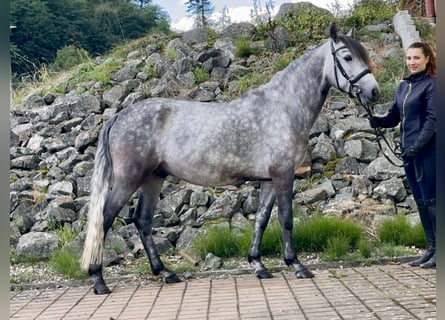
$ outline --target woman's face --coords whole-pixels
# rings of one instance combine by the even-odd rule
[[[429,58],[425,56],[422,49],[420,48],[410,48],[407,50],[406,57],[406,63],[408,68],[412,74],[413,74],[424,71],[429,60]]]

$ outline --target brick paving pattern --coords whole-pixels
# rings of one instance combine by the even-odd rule
[[[295,320],[374,319],[385,320],[412,319],[431,320],[436,318],[436,269],[413,268],[405,265],[389,265],[336,269],[314,270],[315,277],[311,279],[296,279],[293,273],[287,272],[275,273],[273,279],[259,280],[252,275],[239,275],[222,278],[206,277],[176,284],[165,285],[156,283],[142,285],[120,282],[109,284],[113,292],[108,295],[95,295],[89,287],[67,287],[54,289],[28,290],[20,292],[10,291],[10,319],[69,320],[89,319],[100,320],[141,320],[145,319],[164,320],[264,320]]]

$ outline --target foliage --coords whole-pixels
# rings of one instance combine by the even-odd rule
[[[209,26],[209,18],[214,11],[214,6],[210,0],[189,0],[186,2],[187,10],[188,14],[189,12],[190,17],[194,17],[195,27],[199,28],[203,28]]]
[[[74,230],[68,227],[64,226],[64,227],[56,229],[55,232],[57,235],[59,239],[59,247],[61,248],[65,246],[70,244],[76,238],[77,234]]]
[[[242,37],[235,40],[234,43],[236,49],[235,53],[237,57],[244,58],[246,58],[253,54],[257,54],[258,50],[252,47],[252,43],[250,39],[246,37]]]
[[[220,17],[218,19],[213,25],[214,26],[216,30],[220,31],[231,25],[231,18],[229,14],[229,10],[227,6],[226,4],[222,9]]]
[[[294,241],[297,251],[319,252],[327,248],[329,240],[335,237],[346,237],[349,243],[349,248],[354,249],[358,247],[358,245],[364,234],[361,227],[351,220],[343,219],[333,217],[317,216],[317,215],[312,218],[308,218],[304,219],[295,225],[293,232]]]
[[[364,237],[360,239],[358,245],[358,249],[361,254],[364,258],[370,258],[372,254],[373,246],[372,242],[368,239]]]
[[[159,7],[149,5],[142,8],[135,4],[125,0],[114,0],[96,1],[76,0],[63,2],[56,0],[37,0],[33,1],[21,0],[11,0],[10,7],[11,24],[17,28],[12,29],[10,50],[11,54],[11,69],[13,74],[26,74],[35,73],[42,64],[50,64],[54,62],[58,50],[71,45],[85,50],[92,56],[106,52],[114,46],[127,40],[139,38],[151,31],[157,31],[168,32],[167,16]]]
[[[405,214],[400,214],[392,218],[388,219],[381,223],[377,229],[377,234],[380,241],[387,244],[409,246],[414,246],[420,248],[424,248],[426,245],[426,240],[424,232],[420,223],[413,226],[410,224]]]
[[[149,77],[154,78],[158,77],[159,75],[155,65],[151,63],[146,63],[143,68],[142,70],[146,73]]]
[[[340,257],[350,250],[361,248],[365,251],[364,254],[369,255],[369,243],[363,243],[364,233],[361,227],[357,224],[350,220],[324,217],[316,215],[312,218],[303,219],[294,225],[293,234],[294,245],[297,251],[314,252],[321,252],[326,251],[326,255],[332,259]],[[237,232],[228,227],[221,227],[219,228],[210,228],[204,233],[196,237],[193,242],[193,250],[196,255],[203,257],[209,252],[221,257],[230,257],[243,256],[247,253],[253,234],[253,227]],[[278,222],[274,221],[269,224],[264,233],[261,245],[261,251],[264,256],[270,256],[279,255],[283,253],[282,233],[281,228]]]
[[[270,80],[270,76],[268,74],[264,73],[260,74],[256,73],[249,73],[249,74],[242,76],[238,78],[238,94],[242,94],[253,88],[257,87],[260,85],[265,83]]]
[[[207,43],[208,47],[213,47],[216,41],[218,36],[217,32],[213,29],[207,26],[203,28],[203,30],[207,37]]]
[[[53,231],[59,237],[58,250],[54,254],[49,260],[51,267],[57,272],[62,275],[66,276],[70,278],[79,279],[83,279],[88,277],[87,273],[81,270],[80,267],[78,254],[76,249],[71,245],[77,236],[77,233],[71,228],[66,226],[60,227],[58,223],[51,220],[48,226],[49,231]]]
[[[355,27],[359,29],[365,26],[370,23],[374,22],[379,21],[391,20],[397,11],[397,4],[391,1],[379,0],[363,0],[355,4],[351,13],[346,17],[345,22],[349,27]]]
[[[69,45],[57,50],[56,57],[52,68],[56,71],[66,70],[71,68],[82,63],[87,62],[90,58],[88,52],[82,48],[78,48],[73,45]]]
[[[103,63],[97,65],[92,62],[82,64],[78,66],[74,70],[73,76],[69,82],[81,83],[79,82],[89,81],[93,80],[102,82],[104,85],[108,85],[110,80],[110,73],[118,70],[122,66],[122,62],[112,58],[107,60]]]
[[[264,233],[263,238],[261,244],[261,251],[262,255],[267,256],[273,256],[282,254],[283,250],[284,250],[282,238],[282,230],[280,224],[275,221],[270,223],[266,229]]]
[[[278,59],[276,59],[273,63],[273,68],[275,72],[280,71],[286,68],[293,60],[288,56],[283,55]]]
[[[428,20],[423,17],[414,17],[413,21],[417,31],[419,32],[419,35],[422,40],[428,43],[434,48],[436,43],[436,36],[435,29],[428,21]]]
[[[403,48],[399,50],[399,51],[387,58],[385,58],[382,65],[376,65],[374,69],[374,73],[377,81],[380,87],[380,102],[387,102],[392,101],[394,97],[394,93],[399,82],[403,78],[405,71],[405,60]]]
[[[11,33],[11,43],[15,44],[16,51],[12,52],[11,59],[11,64],[12,72],[17,73],[32,73],[36,71],[43,62],[47,64],[55,60],[56,50],[71,42],[71,33],[82,23],[78,18],[79,9],[75,4],[80,1],[71,1],[63,4],[59,1],[54,0],[42,1],[10,0],[10,15],[11,25],[15,26]]]
[[[309,3],[302,3],[302,9],[297,13],[289,13],[284,17],[280,19],[277,23],[283,26],[291,33],[294,43],[316,43],[321,40],[326,38],[328,29],[331,24],[337,20],[334,17],[330,12],[326,11],[314,10],[313,6]]]
[[[375,250],[377,254],[378,255],[386,257],[393,258],[404,256],[412,255],[416,253],[412,248],[407,248],[409,247],[399,245],[395,245],[391,243],[384,243],[378,242],[380,243],[376,243]]]
[[[305,179],[299,181],[298,186],[296,192],[302,192],[311,188],[323,179],[323,175],[320,173],[314,173]]]
[[[333,261],[341,258],[347,254],[350,248],[350,239],[344,235],[336,235],[328,239],[326,246],[322,254],[322,256],[325,260],[329,261]]]
[[[194,73],[195,83],[198,84],[208,81],[210,79],[210,75],[208,71],[204,68],[203,67],[199,67],[195,69],[193,73]]]
[[[272,20],[272,13],[275,7],[275,4],[273,0],[266,0],[265,7],[264,9],[262,6],[261,1],[257,0],[253,0],[253,8],[251,13],[251,17],[254,22],[259,25],[264,24],[266,24]]]
[[[60,274],[70,278],[77,279],[85,279],[89,277],[87,273],[81,270],[79,262],[79,258],[77,254],[75,249],[69,246],[64,246],[56,252],[50,260],[50,263],[54,270]]]
[[[272,13],[274,9],[275,5],[274,0],[267,0],[265,4],[265,8],[262,7],[261,1],[257,0],[253,0],[253,8],[251,11],[251,15],[252,21],[257,25],[255,34],[256,34],[255,38],[264,39],[268,37],[271,39],[271,45],[274,51],[278,51],[278,46],[276,42],[275,36],[275,32],[276,22],[273,18]]]
[[[217,256],[222,257],[227,257],[240,256],[243,254],[240,247],[239,236],[234,233],[230,227],[210,227],[206,229],[205,235],[200,236],[195,238],[193,242],[193,250],[196,255],[203,258],[210,252]]]

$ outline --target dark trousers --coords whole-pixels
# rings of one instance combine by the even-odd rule
[[[412,161],[404,163],[404,166],[408,183],[418,208],[421,222],[427,239],[428,247],[435,249],[436,231],[436,146],[435,135],[430,141]]]

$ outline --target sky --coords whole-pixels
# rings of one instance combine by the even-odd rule
[[[168,13],[171,19],[171,28],[178,31],[183,31],[191,29],[193,25],[193,20],[188,17],[188,13],[186,11],[186,0],[153,0],[152,3],[161,7]],[[214,14],[220,14],[226,5],[228,8],[232,23],[245,21],[249,21],[251,9],[253,8],[253,0],[215,0],[211,1],[215,8]],[[277,12],[281,4],[294,2],[302,2],[304,1],[313,3],[315,5],[329,10],[336,1],[345,9],[352,5],[353,0],[274,0],[275,8],[274,13]],[[267,1],[263,0],[259,4],[264,8]]]

